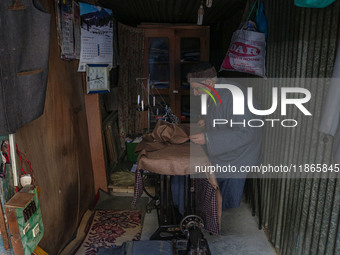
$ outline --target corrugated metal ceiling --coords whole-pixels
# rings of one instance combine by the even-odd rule
[[[197,20],[197,12],[201,2],[200,0],[97,0],[96,4],[112,9],[117,20],[125,24],[132,25],[137,25],[141,23],[187,23],[196,24]],[[203,25],[210,25],[222,21],[227,20],[241,9],[244,9],[247,0],[213,0],[212,7],[208,8],[205,5],[206,0],[203,0],[205,12],[203,21]]]

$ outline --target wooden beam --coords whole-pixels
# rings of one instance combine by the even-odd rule
[[[86,94],[85,90],[84,88],[85,98],[85,104],[87,120],[90,150],[92,162],[93,175],[94,179],[94,187],[96,192],[101,189],[107,192],[108,191],[107,186],[106,171],[104,154],[102,132],[102,122],[99,101],[99,94]],[[83,77],[83,82],[85,85],[85,74]]]

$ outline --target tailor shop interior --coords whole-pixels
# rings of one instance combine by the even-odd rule
[[[199,255],[238,254],[261,255],[340,254],[340,128],[340,0],[87,0],[2,0],[0,6],[0,164],[0,254],[104,255],[108,254],[133,255],[154,254]]]

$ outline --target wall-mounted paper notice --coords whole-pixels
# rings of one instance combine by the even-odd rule
[[[78,3],[74,1],[73,2],[73,24],[74,42],[74,50],[76,59],[80,59],[81,41],[81,32],[80,11],[80,7]]]
[[[78,68],[78,72],[86,72],[86,64],[108,64],[112,67],[113,53],[113,23],[112,10],[88,4],[83,3],[79,3],[80,7],[81,25],[81,47],[79,67]]]

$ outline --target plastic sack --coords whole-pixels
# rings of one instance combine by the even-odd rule
[[[245,30],[236,30],[233,34],[229,48],[225,58],[221,66],[221,70],[233,71],[237,71],[257,75],[266,78],[265,73],[265,63],[266,45],[265,34],[257,32]]]
[[[267,39],[268,33],[268,29],[267,20],[264,14],[263,7],[264,9],[262,0],[261,3],[257,11],[257,14],[255,18],[255,23],[256,21],[258,31],[265,34],[265,35]]]
[[[323,8],[328,6],[334,2],[336,1],[334,0],[295,0],[295,2],[294,2],[296,6],[310,8]]]

